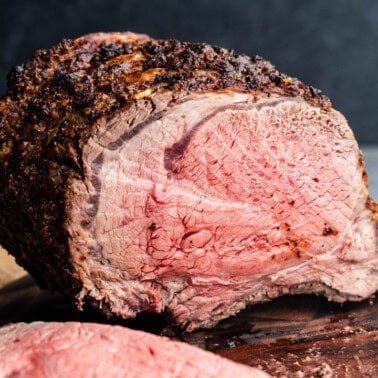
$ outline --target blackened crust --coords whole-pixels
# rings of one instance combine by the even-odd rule
[[[205,44],[183,43],[173,40],[153,40],[146,36],[129,33],[100,33],[82,37],[73,41],[66,40],[48,50],[37,51],[34,57],[25,64],[15,67],[8,77],[7,96],[0,101],[0,243],[44,286],[73,295],[80,290],[81,285],[70,263],[65,222],[65,195],[69,177],[82,177],[83,171],[81,156],[82,147],[96,128],[97,121],[129,107],[137,101],[140,107],[153,103],[154,95],[172,91],[177,98],[191,92],[201,92],[229,90],[249,92],[256,96],[282,95],[287,96],[301,96],[309,102],[326,110],[331,108],[330,101],[317,90],[279,72],[268,62],[259,57],[250,57],[235,54],[231,51]]]

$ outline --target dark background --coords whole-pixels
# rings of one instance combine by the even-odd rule
[[[335,107],[343,112],[348,119],[360,143],[378,143],[378,0],[314,0],[310,1],[298,0],[159,0],[96,0],[92,1],[76,0],[46,1],[16,0],[0,0],[0,93],[5,93],[5,76],[12,66],[23,62],[38,48],[46,48],[64,38],[73,38],[86,33],[97,31],[123,31],[128,30],[147,33],[156,38],[173,38],[192,41],[204,41],[233,49],[238,53],[257,54],[269,60],[281,70],[323,90],[332,100]]]

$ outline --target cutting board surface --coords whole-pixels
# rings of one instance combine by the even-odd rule
[[[200,347],[241,363],[260,367],[276,377],[378,377],[378,299],[356,303],[347,303],[343,305],[331,303],[321,297],[302,295],[304,296],[286,296],[268,303],[253,306],[233,317],[222,322],[212,330],[199,330],[189,334],[170,327],[167,319],[163,316],[144,315],[132,321],[113,320],[109,322],[165,335]],[[80,312],[75,309],[74,305],[61,296],[41,290],[34,284],[33,280],[19,269],[4,251],[0,251],[0,326],[11,322],[44,320],[45,321],[76,321],[107,322],[99,314],[92,311]]]

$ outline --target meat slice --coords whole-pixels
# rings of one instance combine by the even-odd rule
[[[0,241],[42,285],[76,297],[79,306],[86,302],[93,303],[107,313],[129,318],[142,311],[155,312],[169,311],[177,323],[189,330],[210,326],[252,304],[288,293],[318,293],[336,301],[361,300],[374,294],[378,287],[378,258],[376,242],[377,205],[369,198],[363,158],[347,121],[319,91],[281,73],[261,58],[237,55],[227,50],[207,45],[151,39],[142,35],[113,33],[89,35],[36,53],[34,58],[10,74],[7,96],[1,101],[0,154]]]
[[[22,377],[26,378],[75,377],[81,378],[88,377],[126,377],[130,378],[151,377],[157,378],[214,377],[268,377],[267,374],[258,369],[239,364],[187,344],[171,341],[167,338],[129,329],[124,327],[85,323],[50,323],[36,322],[31,324],[19,323],[0,329],[0,377]]]

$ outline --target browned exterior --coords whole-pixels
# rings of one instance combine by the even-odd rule
[[[250,57],[235,54],[228,50],[204,44],[184,43],[173,40],[154,40],[142,35],[127,33],[99,34],[86,36],[72,41],[64,41],[51,49],[37,51],[34,57],[23,65],[15,67],[8,77],[8,90],[5,98],[0,101],[0,243],[16,257],[18,262],[28,269],[41,285],[73,294],[81,288],[70,263],[65,224],[65,195],[69,177],[83,177],[81,155],[82,147],[95,129],[98,121],[134,104],[154,107],[154,95],[172,91],[174,100],[191,92],[221,91],[229,89],[250,93],[259,97],[272,95],[301,96],[309,102],[326,110],[331,108],[330,101],[321,92],[279,72],[268,62],[259,57]],[[56,275],[57,267],[61,267],[61,275]]]

